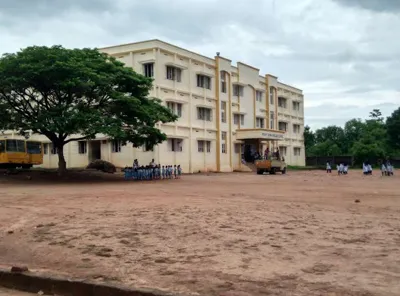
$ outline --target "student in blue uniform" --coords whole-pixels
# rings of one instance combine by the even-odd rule
[[[178,172],[178,178],[180,179],[181,178],[182,170],[181,166],[179,164],[177,168]]]
[[[178,166],[174,165],[174,170],[173,171],[174,177],[176,180],[177,176],[177,167]]]

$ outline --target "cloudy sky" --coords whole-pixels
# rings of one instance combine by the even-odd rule
[[[346,120],[356,117],[365,119],[371,109],[378,108],[387,116],[400,105],[400,1],[394,0],[200,0],[0,0],[0,53],[13,52],[30,45],[47,45],[60,44],[67,47],[100,47],[156,38],[184,47],[211,57],[218,51],[225,57],[253,65],[261,69],[261,74],[270,73],[278,76],[281,81],[303,89],[305,94],[306,123],[315,128],[330,124],[343,125]]]

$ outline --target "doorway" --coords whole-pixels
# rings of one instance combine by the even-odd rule
[[[90,141],[89,157],[89,161],[91,162],[95,160],[101,159],[101,141]]]

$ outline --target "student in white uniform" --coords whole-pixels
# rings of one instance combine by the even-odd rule
[[[348,165],[346,164],[344,164],[343,171],[343,172],[346,176],[348,173]]]
[[[381,168],[381,172],[382,176],[387,176],[388,175],[388,171],[387,168],[384,163],[382,163]]]
[[[343,163],[340,163],[339,168],[339,174],[344,174],[344,167]]]
[[[326,169],[327,173],[331,173],[332,171],[331,166],[329,160],[326,164]]]
[[[363,163],[363,174],[366,175],[368,174],[368,168],[366,164],[367,163]]]
[[[368,174],[371,175],[372,175],[372,168],[371,164],[368,164],[367,166],[368,170]]]

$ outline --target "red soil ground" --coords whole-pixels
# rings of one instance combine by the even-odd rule
[[[290,172],[286,175],[218,174],[185,176],[180,180],[173,180],[138,183],[133,181],[123,182],[121,176],[102,175],[102,179],[81,173],[63,183],[37,173],[29,181],[24,175],[0,177],[0,266],[27,265],[30,269],[75,278],[117,283],[134,287],[146,287],[195,295],[253,296],[258,295],[336,295],[341,296],[400,295],[400,176],[382,178],[378,175],[363,177],[359,171],[351,171],[349,176],[326,175],[323,171],[309,172]]]

